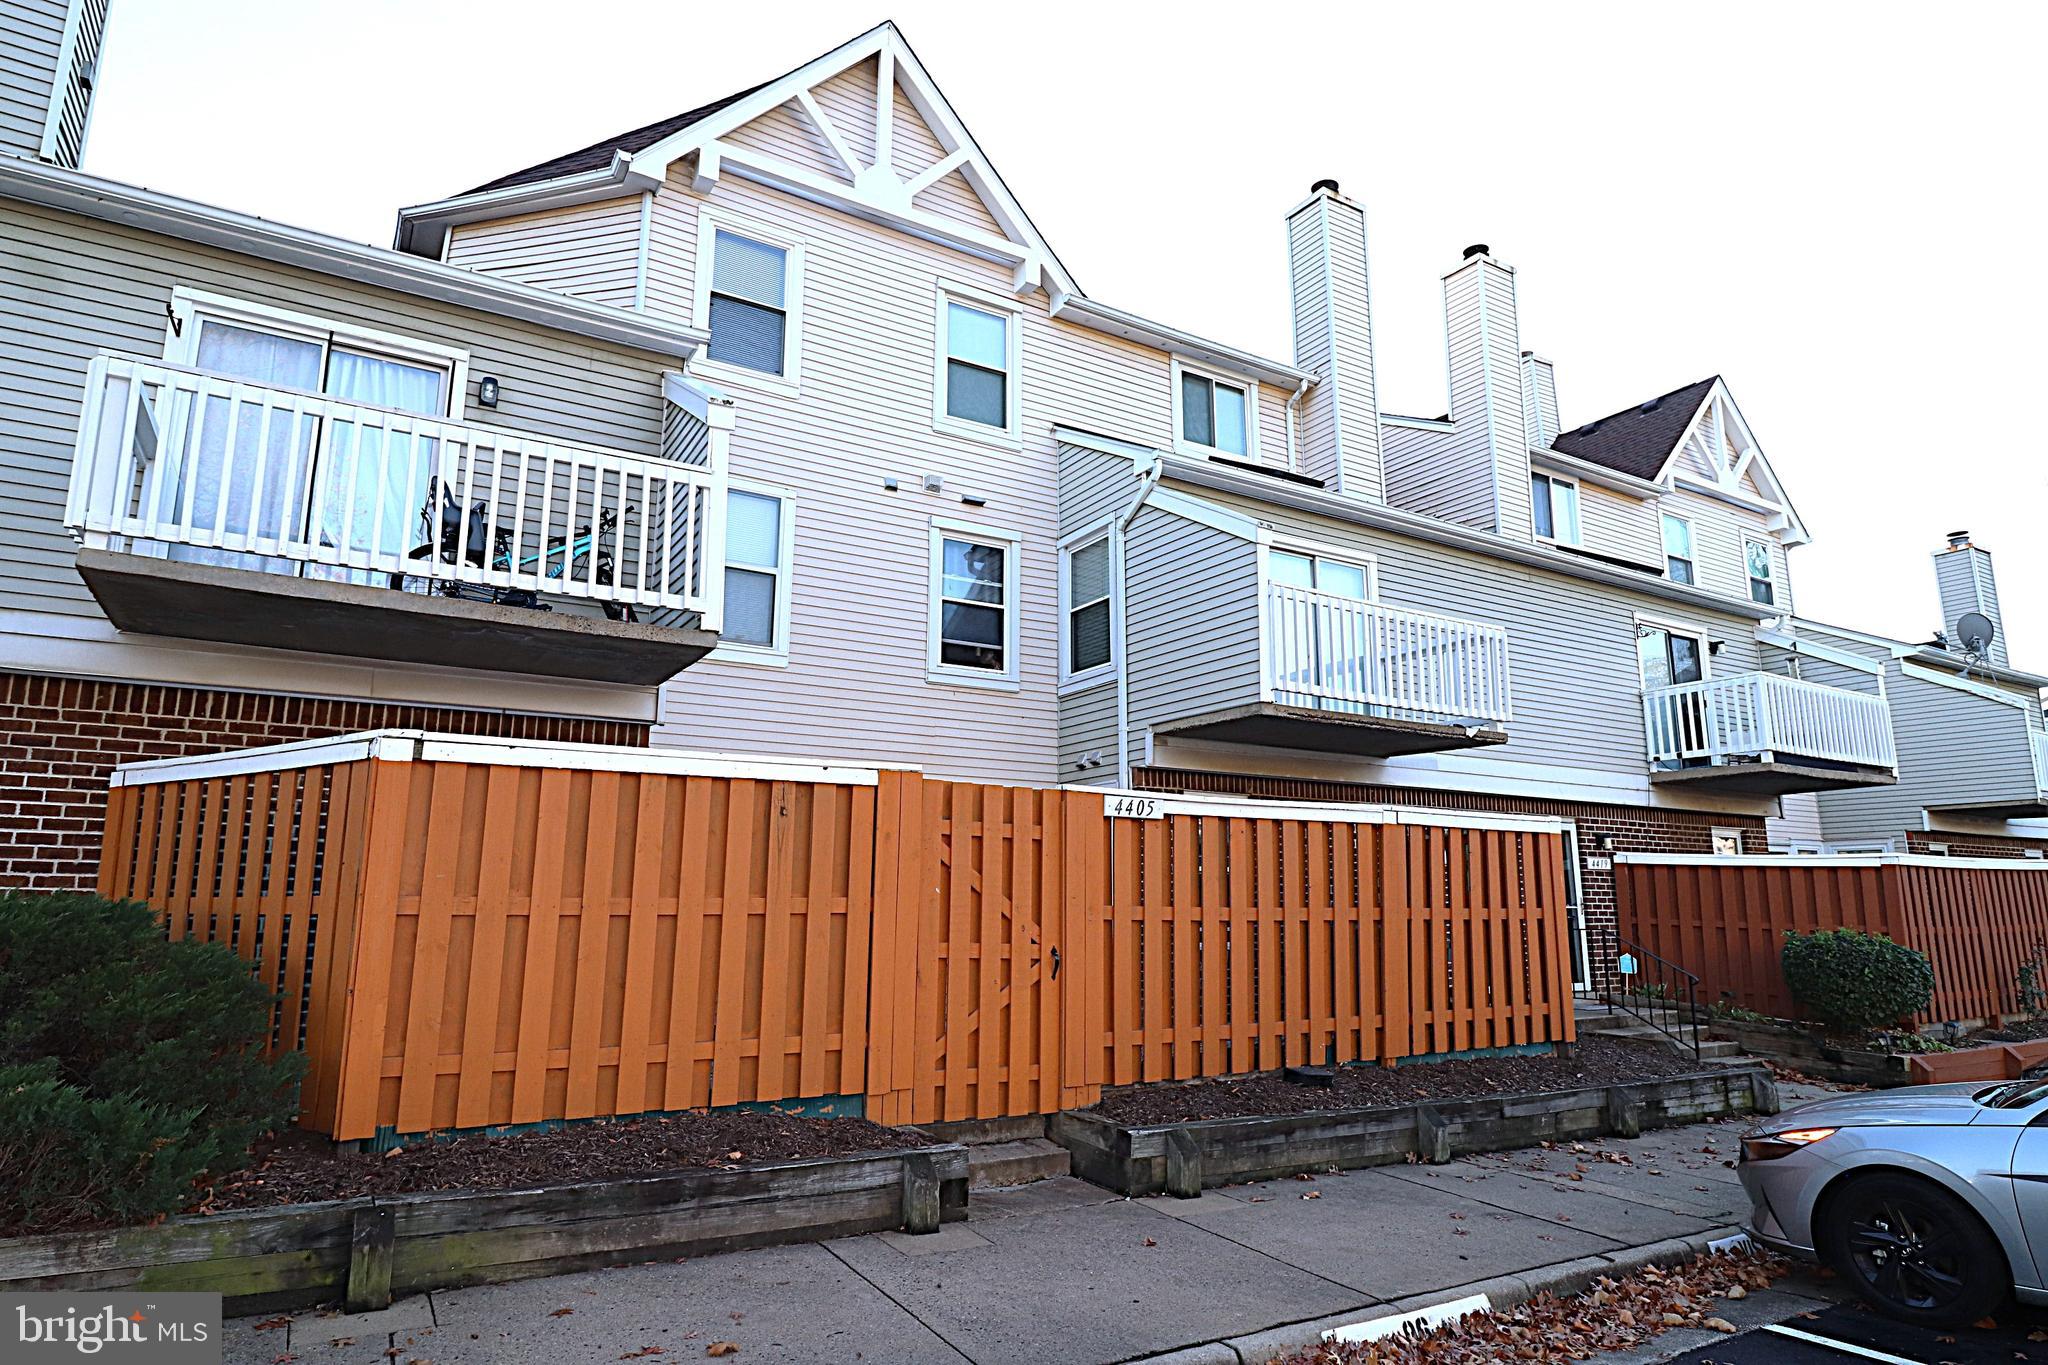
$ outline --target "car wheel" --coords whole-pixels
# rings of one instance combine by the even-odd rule
[[[2011,1290],[2004,1251],[1979,1217],[1961,1201],[1929,1181],[1906,1175],[1876,1175],[1857,1179],[1829,1201],[1817,1230],[1817,1247],[1830,1266],[1869,1304],[1894,1318],[1930,1326],[1951,1326],[1975,1321],[1998,1309]]]

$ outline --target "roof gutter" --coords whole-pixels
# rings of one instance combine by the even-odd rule
[[[1079,295],[1054,295],[1049,311],[1052,317],[1159,349],[1289,390],[1317,382],[1315,373],[1188,333]]]
[[[685,359],[709,340],[705,331],[499,278],[287,225],[28,160],[0,157],[0,196],[397,292],[524,321],[570,334]]]
[[[1058,440],[1130,459],[1139,450],[1163,463],[1166,478],[1478,554],[1684,604],[1694,608],[1757,621],[1774,619],[1782,614],[1777,609],[1721,596],[1584,559],[1579,559],[1399,509],[1329,493],[1213,462],[1150,450],[1067,427],[1055,427]]]
[[[429,259],[440,260],[449,227],[463,223],[506,217],[638,194],[661,187],[661,179],[633,169],[633,159],[624,151],[615,151],[611,164],[602,169],[400,208],[394,235],[393,249]]]

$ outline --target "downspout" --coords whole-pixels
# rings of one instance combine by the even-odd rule
[[[1298,453],[1298,407],[1311,385],[1316,381],[1312,378],[1304,378],[1285,406],[1286,449],[1287,467],[1290,471],[1299,472]]]
[[[1117,632],[1116,713],[1118,756],[1118,786],[1128,790],[1131,780],[1131,765],[1129,757],[1129,670],[1128,647],[1128,566],[1125,537],[1127,531],[1158,484],[1163,473],[1163,459],[1156,454],[1140,488],[1129,507],[1116,524],[1113,533],[1117,565]]]

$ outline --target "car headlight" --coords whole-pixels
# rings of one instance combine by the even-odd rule
[[[1831,1127],[1790,1129],[1747,1136],[1742,1139],[1742,1147],[1745,1160],[1764,1161],[1782,1157],[1828,1138],[1838,1130]]]

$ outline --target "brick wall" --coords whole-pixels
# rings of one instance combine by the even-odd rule
[[[1939,832],[1907,831],[1905,835],[1905,851],[1914,854],[1929,854],[1935,844],[1945,846],[1949,856],[1991,858],[2024,858],[2030,849],[2037,853],[2048,852],[2048,840],[1998,836],[1943,834]]]
[[[1740,830],[1745,854],[1769,851],[1764,819],[1757,817],[1368,784],[1159,768],[1138,768],[1133,771],[1133,785],[1143,789],[1240,794],[1292,800],[1379,803],[1457,811],[1554,816],[1574,821],[1578,830],[1582,911],[1595,975],[1613,959],[1617,917],[1612,870],[1585,866],[1586,858],[1607,856],[1600,846],[1603,837],[1612,837],[1612,852],[1711,853],[1714,828]]]
[[[95,880],[108,775],[118,763],[280,743],[380,728],[407,728],[548,741],[646,745],[649,728],[644,724],[400,704],[347,701],[221,690],[100,682],[0,672],[0,887],[45,890],[91,889]]]

